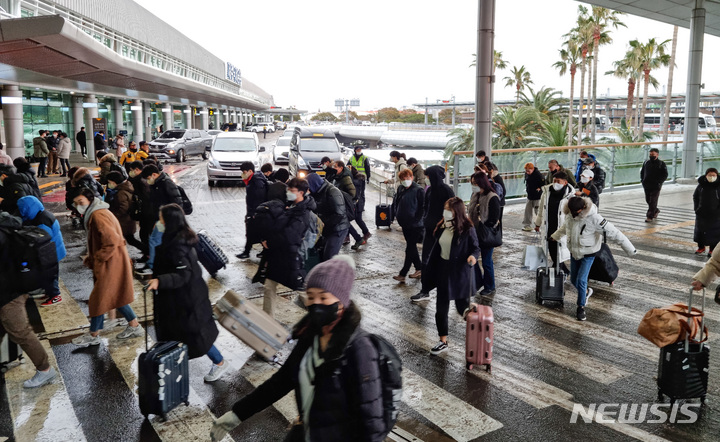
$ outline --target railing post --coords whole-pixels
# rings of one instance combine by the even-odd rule
[[[458,181],[459,161],[459,155],[455,154],[454,153],[453,170],[453,189],[456,196],[458,195],[458,191],[459,185]]]
[[[538,153],[537,151],[533,151],[533,164],[537,169],[538,165],[537,163],[538,159]]]
[[[611,146],[611,162],[610,171],[611,175],[610,184],[610,191],[613,191],[615,178],[616,162],[616,148],[615,146]]]
[[[699,146],[699,169],[698,174],[700,174],[704,173],[704,151],[705,143],[701,143]]]
[[[673,178],[672,183],[676,183],[677,176],[678,158],[678,151],[679,147],[677,143],[674,146],[674,153],[672,165],[673,167]]]

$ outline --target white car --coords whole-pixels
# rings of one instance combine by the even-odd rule
[[[281,163],[288,164],[289,162],[289,154],[290,142],[292,138],[291,136],[281,136],[273,146],[273,158],[275,164]]]
[[[250,131],[256,133],[262,133],[264,127],[266,128],[268,133],[273,133],[275,132],[275,128],[274,123],[270,122],[266,123],[255,123],[252,127],[251,125]]]
[[[208,153],[207,172],[209,186],[214,186],[217,181],[229,180],[240,181],[242,173],[240,169],[242,163],[248,161],[254,164],[255,170],[259,172],[260,166],[269,161],[271,155],[264,146],[259,145],[257,133],[239,132],[224,132],[215,136],[211,147]]]

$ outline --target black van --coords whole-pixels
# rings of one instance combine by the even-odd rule
[[[341,148],[332,130],[324,128],[316,128],[300,126],[295,128],[290,144],[289,161],[288,168],[291,176],[295,176],[301,178],[305,178],[310,172],[315,172],[324,177],[325,172],[320,165],[320,160],[327,155],[332,161],[342,160]]]

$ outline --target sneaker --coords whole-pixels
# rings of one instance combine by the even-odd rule
[[[480,293],[479,295],[482,296],[491,296],[495,294],[496,290],[494,289],[483,289]]]
[[[586,319],[586,315],[584,307],[578,307],[577,310],[577,320],[581,321],[585,321]]]
[[[148,259],[149,261],[149,256],[145,255],[140,258],[137,259],[137,262],[140,263],[147,263]]]
[[[25,388],[36,388],[40,387],[49,383],[56,377],[57,373],[55,369],[51,366],[48,371],[42,371],[36,370],[36,373],[31,379],[24,381],[23,386]]]
[[[417,270],[417,271],[409,275],[409,278],[413,279],[417,279],[421,278],[422,274],[421,270]]]
[[[529,232],[535,230],[530,226],[524,226],[522,229],[522,231]]]
[[[109,319],[104,322],[104,327],[102,328],[108,329],[117,327],[121,326],[126,328],[128,324],[126,319],[124,318],[117,318],[115,319]]]
[[[706,249],[705,247],[701,247],[703,248],[698,248],[695,252],[696,255],[700,255],[704,253]]]
[[[75,338],[71,342],[75,345],[81,347],[87,347],[93,345],[93,346],[98,345],[102,342],[99,336],[93,336],[89,333]]]
[[[360,248],[360,246],[367,244],[367,241],[363,238],[355,243],[352,247],[351,245],[351,249],[355,250],[359,250]]]
[[[372,238],[372,234],[370,232],[366,232],[368,233],[363,234],[363,239],[368,240],[371,236]]]
[[[60,295],[50,298],[49,298],[44,302],[39,305],[45,307],[58,304],[62,301],[62,297]]]
[[[264,255],[264,251],[261,251],[257,253],[256,256],[258,258],[262,258]]]
[[[248,259],[250,256],[249,252],[243,252],[239,254],[236,254],[236,257],[239,259]]]
[[[430,296],[428,293],[419,292],[418,294],[414,295],[410,298],[412,302],[420,302],[425,300],[429,300]]]
[[[448,345],[447,342],[438,341],[440,342],[430,350],[430,353],[434,355],[438,355],[448,349]]]
[[[151,275],[153,272],[151,268],[146,264],[140,268],[135,270],[138,274],[145,275]]]
[[[651,218],[646,218],[645,222],[648,223],[652,222],[654,220]]]
[[[35,290],[28,293],[31,298],[36,299],[46,298],[45,291],[45,290],[41,288],[36,290]]]
[[[229,364],[225,360],[222,365],[213,364],[209,373],[204,376],[204,382],[213,382],[217,380],[228,370]]]
[[[401,275],[395,275],[397,276],[393,276],[393,279],[402,283],[404,283],[406,279],[406,277]]]
[[[348,235],[343,242],[343,245],[346,245],[350,243],[350,239],[349,235]]]
[[[141,325],[134,327],[128,325],[125,330],[117,335],[116,338],[122,340],[136,337],[140,337],[144,335],[144,330]]]
[[[85,159],[87,159],[88,158],[86,154],[84,154],[81,156]]]
[[[591,296],[592,296],[594,292],[592,288],[587,288],[586,295],[586,304]]]

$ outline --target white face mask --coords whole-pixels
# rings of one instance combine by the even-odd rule
[[[450,221],[454,218],[453,213],[452,211],[448,210],[443,210],[443,217],[445,221]]]
[[[155,183],[155,179],[150,177],[147,178],[147,183],[150,185],[154,185]]]
[[[296,200],[297,198],[297,194],[289,191],[286,191],[286,199],[288,202],[292,202]]]
[[[429,178],[425,178],[425,182],[427,186],[430,186],[431,184],[431,182]]]
[[[584,183],[588,183],[590,180],[590,178],[585,176],[582,176],[581,178],[581,182]]]
[[[165,224],[164,224],[160,221],[158,221],[155,226],[159,232],[164,233],[165,231]]]
[[[113,182],[109,182],[107,186],[110,189],[115,189],[117,186],[118,185]]]
[[[476,185],[472,185],[471,188],[472,188],[472,192],[475,193],[482,191],[480,187]]]
[[[403,180],[402,183],[406,188],[409,188],[412,184],[413,181],[411,180]]]
[[[84,215],[86,212],[88,208],[88,206],[84,205],[76,205],[77,212],[81,214],[79,215]]]
[[[553,186],[554,190],[559,191],[564,187],[564,185],[560,183],[553,183]]]
[[[708,176],[707,178],[708,182],[712,183],[716,181],[717,180],[717,176],[715,175],[711,175],[713,176]]]

